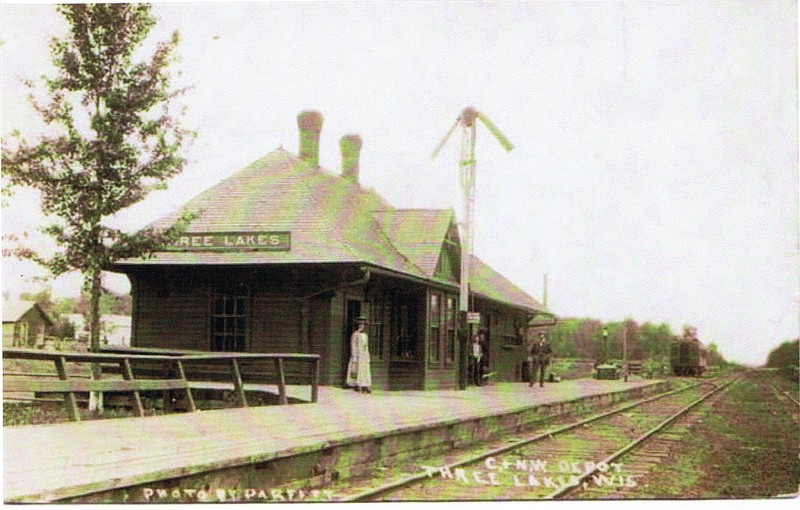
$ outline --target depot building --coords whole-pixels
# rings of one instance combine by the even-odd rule
[[[389,390],[455,389],[465,381],[466,360],[458,337],[461,242],[453,210],[396,209],[376,192],[359,184],[360,137],[352,135],[341,138],[342,174],[333,173],[319,166],[319,140],[323,117],[315,111],[299,114],[299,155],[278,148],[184,204],[179,210],[153,223],[152,227],[167,228],[186,210],[196,215],[181,237],[149,258],[119,260],[111,270],[126,274],[131,282],[133,305],[131,346],[169,349],[250,352],[315,353],[321,356],[320,384],[341,385],[345,382],[353,323],[358,316],[367,317],[373,388]],[[520,380],[524,361],[527,325],[534,316],[548,313],[542,305],[476,257],[471,258],[470,309],[479,312],[479,326],[488,338],[487,369],[493,380]]]

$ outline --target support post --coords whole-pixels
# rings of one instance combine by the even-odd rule
[[[68,414],[73,421],[81,421],[79,410],[77,406],[77,402],[74,393],[69,392],[64,395],[65,404]],[[65,357],[59,356],[55,361],[56,368],[60,379],[63,380],[67,380],[66,363]]]
[[[311,402],[315,404],[318,400],[319,374],[320,366],[320,358],[313,359],[311,381],[312,388],[311,389]]]
[[[134,377],[130,361],[128,358],[124,358],[120,364],[120,368],[122,369],[122,374],[124,379],[130,381],[134,380]],[[133,393],[134,403],[138,413],[141,418],[145,415],[143,406],[140,394],[138,390],[134,390]]]
[[[189,407],[189,411],[193,412],[197,410],[188,382],[183,366],[182,362],[178,359],[175,363],[180,379],[186,383],[186,387],[185,394]]]
[[[242,379],[241,372],[237,358],[231,358],[232,366],[232,377],[234,386],[234,390],[239,400],[242,407],[248,407]]]
[[[286,388],[283,359],[279,357],[275,359],[278,379],[279,403],[282,405],[288,404],[288,401],[286,393]]]

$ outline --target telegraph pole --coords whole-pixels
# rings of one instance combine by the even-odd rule
[[[623,365],[624,381],[628,381],[628,375],[627,352],[627,322],[623,322],[623,332],[622,330],[623,338]]]

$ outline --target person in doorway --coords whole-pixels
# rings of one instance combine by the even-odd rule
[[[359,317],[356,321],[356,329],[351,336],[351,353],[348,367],[346,383],[348,387],[353,387],[354,390],[366,393],[371,393],[371,379],[370,358],[368,338],[366,331],[366,319]]]
[[[470,373],[474,386],[481,386],[483,377],[483,366],[484,348],[481,335],[483,333],[479,331],[473,335],[473,341],[470,350]]]
[[[536,380],[538,372],[539,384],[542,388],[544,381],[546,368],[549,364],[552,353],[552,349],[548,340],[544,332],[540,332],[536,341],[531,345],[528,358],[529,374],[529,386],[533,386]]]

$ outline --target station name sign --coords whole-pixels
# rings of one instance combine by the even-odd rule
[[[174,242],[166,247],[170,251],[249,251],[253,250],[270,251],[291,251],[291,232],[285,231],[267,231],[265,232],[238,232],[188,233],[181,236]]]

